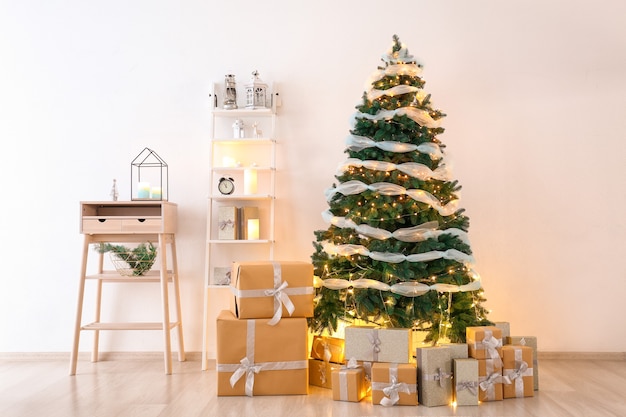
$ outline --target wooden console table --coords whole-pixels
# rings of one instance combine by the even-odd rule
[[[80,202],[80,233],[84,234],[84,239],[73,345],[70,360],[70,376],[76,373],[80,334],[84,330],[94,331],[94,339],[91,362],[98,361],[99,331],[104,330],[162,330],[164,341],[164,362],[166,374],[172,374],[171,349],[171,330],[177,329],[178,351],[178,361],[185,361],[181,312],[179,281],[176,252],[175,237],[177,218],[177,205],[166,201],[141,201]],[[161,295],[162,319],[157,322],[138,322],[108,323],[100,321],[103,283],[148,283],[160,283]],[[157,270],[150,271],[140,276],[125,276],[114,271],[104,271],[104,253],[100,253],[97,274],[87,275],[87,264],[91,244],[106,243],[142,243],[150,242],[157,246],[160,263]],[[82,315],[86,280],[96,281],[95,321],[84,325]],[[172,284],[175,317],[171,318],[169,302],[170,284]],[[171,269],[168,269],[168,260],[167,245],[170,249]]]

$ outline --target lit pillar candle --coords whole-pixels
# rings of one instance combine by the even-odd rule
[[[138,185],[138,190],[137,197],[140,198],[150,198],[150,183],[148,182],[139,182]]]
[[[225,156],[222,159],[222,163],[223,167],[235,167],[236,165],[235,159],[233,157]]]
[[[257,170],[253,168],[248,168],[244,170],[244,194],[248,195],[257,193],[257,187],[258,183]]]
[[[162,191],[161,187],[153,186],[155,187],[151,187],[151,192],[150,190],[151,198],[154,199],[161,199],[162,197]]]
[[[247,239],[250,240],[258,240],[259,238],[259,219],[248,219],[247,224]]]

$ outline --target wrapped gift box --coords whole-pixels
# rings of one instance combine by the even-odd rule
[[[479,385],[479,401],[499,401],[503,399],[502,378],[502,369],[501,365],[492,359],[478,359]]]
[[[320,359],[329,362],[343,364],[345,360],[344,351],[344,340],[340,338],[321,336],[314,336],[311,351],[311,357],[315,359]]]
[[[313,299],[314,295],[313,282],[313,267],[311,263],[292,261],[260,261],[258,262],[240,262],[234,263],[231,279],[231,290],[235,296],[231,303],[231,310],[236,317],[243,319],[250,319],[270,318],[272,324],[276,323],[283,317],[311,317],[313,313]]]
[[[449,347],[439,346],[431,347],[417,348],[416,353],[418,376],[418,394],[419,402],[426,406],[438,406],[451,404],[453,400],[452,379],[452,366],[451,353]]]
[[[218,209],[218,239],[225,240],[233,240],[238,238],[238,228],[239,222],[238,215],[238,211],[237,207],[231,206],[219,206]]]
[[[379,363],[372,363],[372,403],[386,406],[401,405],[418,405],[417,386],[417,369],[415,364]]]
[[[515,345],[530,346],[533,350],[533,373],[534,389],[535,391],[539,389],[539,377],[537,353],[537,338],[534,336],[510,336],[505,339],[506,344]]]
[[[331,374],[332,378],[332,386],[333,400],[339,401],[360,402],[367,394],[367,386],[364,368],[360,366],[352,359],[347,365],[343,365],[339,369],[333,370]]]
[[[508,322],[494,322],[495,327],[499,328],[501,330],[501,334],[503,342],[505,342],[507,337],[509,337],[511,333],[510,330],[510,323]]]
[[[412,342],[412,333],[411,329],[399,328],[379,328],[372,326],[349,326],[345,328],[345,357],[352,358],[362,361],[403,363],[410,363],[412,358],[411,352]]]
[[[450,351],[451,360],[458,359],[463,359],[468,358],[469,352],[467,343],[443,343],[438,345],[440,346],[447,347]]]
[[[497,365],[501,358],[502,340],[501,330],[494,326],[480,326],[476,327],[466,327],[466,339],[469,349],[469,356],[478,359],[494,359]]]
[[[532,397],[534,393],[533,368],[533,349],[528,346],[505,345],[502,349],[503,357],[503,367],[502,371],[503,379],[503,398],[513,398]]]
[[[230,311],[225,310],[218,315],[216,325],[217,341],[217,396],[235,396],[308,394],[308,346],[307,323],[305,318],[285,318],[272,327],[266,320],[239,320]]]
[[[332,363],[317,359],[309,358],[309,384],[320,387],[330,389],[332,388],[332,380],[331,376],[333,371],[341,368],[341,364]]]
[[[457,406],[472,405],[478,405],[478,392],[479,388],[478,383],[478,359],[466,358],[464,359],[453,359],[453,379],[454,395],[455,401]]]

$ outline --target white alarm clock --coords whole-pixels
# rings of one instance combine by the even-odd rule
[[[233,178],[227,177],[223,177],[219,179],[218,188],[219,192],[224,195],[229,195],[233,193],[235,188]]]

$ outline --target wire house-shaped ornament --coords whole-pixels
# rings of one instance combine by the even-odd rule
[[[168,165],[156,152],[148,148],[146,148],[135,157],[131,163],[131,200],[168,200]]]

